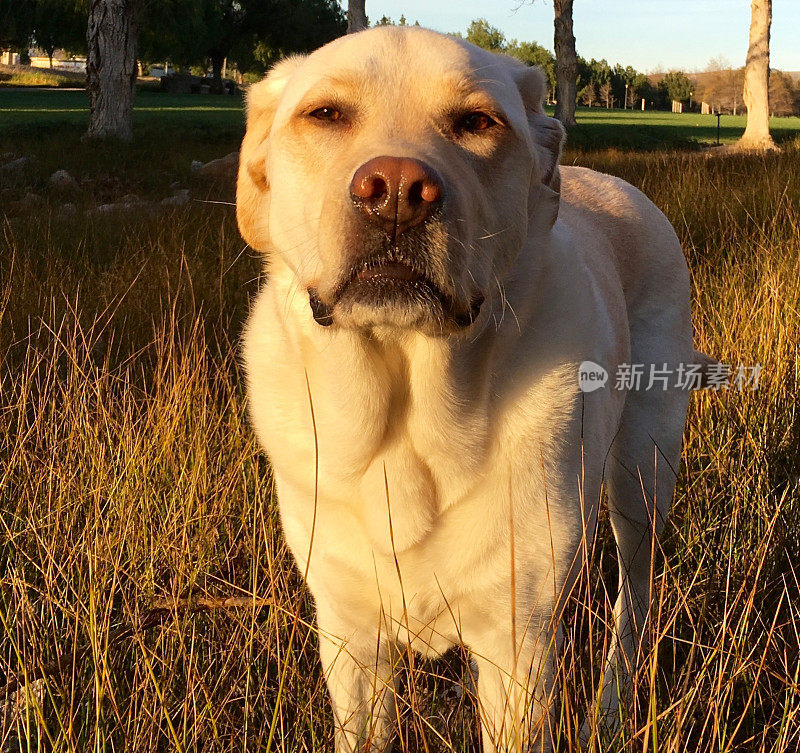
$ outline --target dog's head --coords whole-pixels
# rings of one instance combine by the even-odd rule
[[[419,28],[380,27],[334,41],[308,56],[285,59],[248,92],[247,132],[242,145],[237,194],[237,215],[242,234],[252,247],[279,256],[301,289],[307,291],[312,312],[318,324],[354,328],[412,328],[435,336],[465,331],[476,320],[485,301],[498,292],[497,280],[518,255],[527,236],[548,233],[558,212],[558,162],[564,135],[562,126],[543,112],[544,77],[539,70],[487,52],[462,41]]]

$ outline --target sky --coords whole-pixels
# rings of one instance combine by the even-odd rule
[[[574,29],[578,54],[586,58],[606,58],[612,65],[618,62],[644,72],[679,69],[689,72],[705,69],[712,58],[722,57],[734,67],[744,65],[747,50],[750,14],[749,0],[574,0]],[[385,14],[396,21],[403,13],[410,24],[417,20],[423,26],[446,32],[464,32],[473,19],[484,18],[504,32],[507,38],[537,42],[553,51],[553,13],[551,0],[366,0],[367,15],[373,23]],[[774,0],[771,45],[771,67],[787,71],[800,71],[800,0]]]

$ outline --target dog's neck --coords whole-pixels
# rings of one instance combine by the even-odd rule
[[[290,269],[277,260],[271,265],[267,294],[273,314],[272,323],[281,330],[280,345],[274,356],[282,360],[281,370],[291,385],[298,407],[311,402],[323,456],[336,458],[336,471],[353,478],[394,448],[411,447],[411,455],[426,466],[437,489],[438,510],[448,509],[482,478],[488,449],[503,429],[495,413],[511,396],[507,388],[515,382],[510,373],[520,367],[519,353],[526,352],[519,340],[534,337],[543,319],[541,308],[548,305],[548,288],[537,282],[547,255],[526,247],[512,277],[502,278],[487,297],[479,318],[468,331],[456,336],[431,337],[415,331],[393,332],[387,330],[368,333],[336,326],[321,326],[313,317],[307,296]],[[541,295],[530,296],[530,289],[541,290]],[[523,366],[538,371],[538,364]]]
[[[351,390],[363,391],[363,385],[368,384],[377,391],[391,392],[390,400],[404,400],[411,396],[415,405],[424,406],[430,401],[432,410],[452,405],[459,415],[483,412],[491,387],[492,374],[489,367],[497,341],[502,341],[504,350],[513,350],[513,343],[536,316],[536,306],[528,292],[541,271],[541,260],[530,248],[522,251],[527,260],[516,266],[516,277],[497,280],[474,324],[462,333],[438,338],[414,331],[383,328],[367,331],[320,325],[314,318],[308,297],[299,285],[293,272],[277,257],[270,264],[270,283],[277,309],[284,321],[286,336],[285,343],[313,381],[326,385],[336,384],[345,393]]]

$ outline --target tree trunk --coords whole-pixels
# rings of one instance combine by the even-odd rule
[[[575,114],[577,77],[577,58],[572,16],[573,0],[554,0],[554,44],[556,59],[556,74],[558,94],[555,115],[565,126],[576,126]]]
[[[138,12],[139,0],[91,0],[87,33],[88,52],[87,65],[87,89],[90,101],[90,121],[86,136],[90,138],[116,138],[129,141],[132,137],[133,105],[137,72]]]
[[[737,146],[743,149],[775,149],[776,147],[769,130],[769,44],[772,4],[771,0],[751,0],[751,21],[749,37],[749,46],[745,69],[744,86],[744,103],[747,109],[747,122],[746,129]]]
[[[360,31],[367,28],[367,19],[365,9],[365,0],[348,0],[348,11],[347,15],[348,19],[347,32],[348,34]]]
[[[211,54],[212,74],[211,93],[218,94],[223,94],[224,92],[222,77],[222,72],[225,56],[221,54]]]

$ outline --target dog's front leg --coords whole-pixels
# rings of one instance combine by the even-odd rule
[[[551,722],[549,713],[555,645],[548,637],[548,631],[542,631],[535,639],[532,634],[523,638],[519,647],[512,652],[510,635],[503,631],[498,631],[484,644],[472,644],[473,656],[478,668],[478,690],[483,746],[483,753],[542,753],[551,751]],[[502,650],[502,645],[508,645],[508,650]]]
[[[395,728],[396,706],[395,697],[396,689],[389,643],[373,633],[353,631],[343,636],[333,625],[326,625],[322,619],[319,623],[320,631],[320,655],[333,707],[336,727],[335,734],[335,753],[360,753],[364,751],[384,752],[390,750]]]

